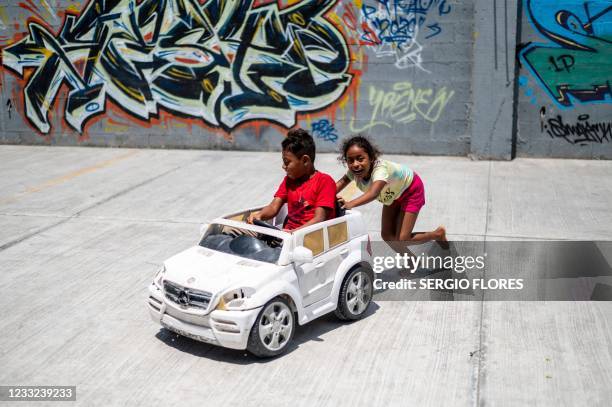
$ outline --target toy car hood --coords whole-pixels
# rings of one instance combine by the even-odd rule
[[[166,260],[164,264],[166,268],[164,278],[181,285],[209,292],[214,294],[229,288],[238,287],[251,287],[256,288],[264,284],[275,276],[278,266],[276,265],[240,257],[212,250],[198,246],[194,246]]]

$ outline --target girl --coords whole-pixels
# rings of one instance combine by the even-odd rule
[[[433,240],[437,240],[442,247],[447,247],[446,231],[442,225],[434,231],[421,233],[412,233],[416,221],[421,208],[425,203],[424,186],[419,176],[407,166],[378,158],[381,154],[377,148],[365,137],[358,135],[344,141],[342,145],[339,160],[348,166],[348,171],[341,179],[336,182],[336,192],[338,193],[354,180],[358,188],[364,193],[355,199],[346,202],[338,196],[340,203],[346,210],[366,204],[377,198],[383,205],[381,231],[382,238],[397,251],[394,242],[400,241],[410,244],[418,244]]]

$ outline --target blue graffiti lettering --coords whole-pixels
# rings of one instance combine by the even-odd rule
[[[312,133],[314,137],[321,139],[325,141],[336,142],[339,137],[336,130],[333,125],[329,120],[325,119],[321,119],[321,120],[312,124]]]
[[[426,22],[432,6],[437,5],[437,14],[440,16],[450,13],[452,7],[446,4],[446,0],[433,0],[429,1],[423,0],[376,0],[378,7],[365,4],[362,5],[362,16],[364,21],[375,30],[375,34],[379,41],[378,45],[389,43],[398,45],[405,44],[416,39],[418,35],[419,28],[423,26]],[[424,38],[430,38],[441,33],[442,29],[438,22],[432,22],[426,26],[432,31]],[[363,36],[370,39],[372,36],[365,27]]]
[[[419,35],[425,40],[440,35],[443,30],[440,22],[432,21],[436,18],[451,12],[451,6],[447,4],[445,0],[376,0],[375,4],[363,4],[361,8],[361,40],[363,44],[373,46],[376,57],[393,57],[396,61],[395,66],[399,69],[414,67],[428,73],[430,72],[423,67],[421,54],[423,47],[420,42]]]
[[[433,37],[439,34],[442,30],[438,23],[433,23],[435,24],[429,24],[427,27],[433,32],[431,33],[424,38],[427,39],[428,39]]]
[[[99,110],[100,109],[100,105],[98,103],[94,102],[87,104],[86,109],[87,112],[95,112]]]
[[[601,1],[569,0],[562,2],[555,0],[524,0],[530,20],[535,30],[548,40],[544,43],[531,43],[520,52],[520,60],[536,79],[538,83],[561,108],[572,108],[579,103],[612,103],[612,89],[610,78],[612,78],[612,44],[612,6],[609,0]]]

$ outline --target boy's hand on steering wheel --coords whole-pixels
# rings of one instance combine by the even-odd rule
[[[255,212],[250,214],[247,220],[247,223],[252,224],[254,220],[261,220],[261,217],[259,212]]]

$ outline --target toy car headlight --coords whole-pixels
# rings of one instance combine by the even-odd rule
[[[240,288],[238,289],[231,290],[222,295],[216,308],[218,310],[242,310],[248,307],[248,300],[255,290],[251,288]]]
[[[166,270],[165,265],[162,265],[160,269],[157,272],[156,276],[154,277],[154,281],[155,285],[161,288],[162,283],[162,279],[164,274]]]

